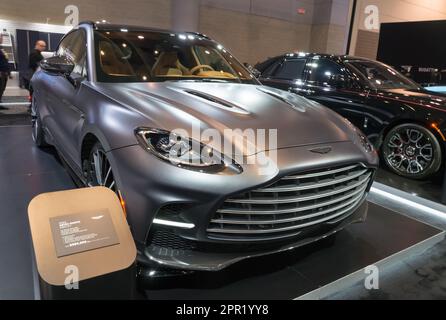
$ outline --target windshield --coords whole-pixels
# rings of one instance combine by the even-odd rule
[[[102,82],[157,82],[169,80],[226,81],[245,83],[255,83],[254,77],[228,52],[220,45],[206,38],[193,34],[182,34],[155,32],[143,32],[120,30],[122,31],[95,31],[95,42],[98,80]]]
[[[357,61],[346,61],[347,65],[355,67],[353,68],[360,72],[368,82],[370,86],[376,89],[410,89],[417,90],[421,87],[415,83],[398,72],[390,67],[380,63],[371,61],[359,60]]]

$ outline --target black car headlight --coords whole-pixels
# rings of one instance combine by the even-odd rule
[[[236,173],[241,173],[241,167],[233,161],[212,148],[200,142],[198,142],[188,137],[184,137],[173,132],[158,129],[146,128],[138,128],[135,132],[139,143],[147,150],[161,159],[169,162],[173,165],[187,169],[196,170],[203,172],[214,173],[230,170]]]
[[[364,133],[352,123],[352,122],[345,118],[343,118],[344,120],[347,124],[356,134],[358,138],[359,143],[364,149],[367,153],[370,153],[374,151],[375,150],[373,145]]]
[[[374,149],[373,145],[365,135],[361,131],[357,129],[356,131],[358,135],[360,144],[361,144],[367,153],[370,153],[374,151]]]

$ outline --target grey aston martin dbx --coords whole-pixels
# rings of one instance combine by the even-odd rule
[[[138,249],[138,265],[150,267],[159,266],[169,269],[217,271],[246,258],[290,250],[333,235],[350,223],[364,221],[367,211],[366,197],[378,164],[377,154],[365,136],[348,121],[320,104],[283,91],[262,86],[248,70],[223,46],[199,33],[182,33],[135,27],[86,22],[73,29],[61,40],[55,56],[44,60],[32,80],[33,139],[38,146],[53,145],[84,187],[101,185],[113,189],[124,203],[129,224]],[[223,137],[224,144],[194,133],[195,127],[202,131],[211,129]],[[269,132],[263,141],[250,139],[246,132]],[[228,130],[232,132],[234,140],[227,139]],[[266,162],[250,161],[258,157]]]

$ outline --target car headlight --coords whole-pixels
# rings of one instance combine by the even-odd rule
[[[162,159],[169,162],[173,165],[187,169],[196,170],[203,172],[216,173],[227,170],[230,170],[236,173],[242,173],[241,167],[233,161],[212,148],[190,138],[181,136],[173,132],[158,129],[146,128],[138,128],[135,132],[140,145],[153,154]]]
[[[373,145],[365,135],[361,131],[357,129],[356,131],[358,135],[360,144],[362,145],[367,153],[370,153],[374,151],[374,149]]]
[[[359,142],[366,152],[369,153],[373,152],[375,150],[373,145],[369,140],[366,135],[349,120],[347,118],[343,118],[344,120],[347,124],[357,135]]]

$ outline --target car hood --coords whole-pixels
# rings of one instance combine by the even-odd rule
[[[446,95],[440,93],[436,93],[430,92],[426,90],[419,91],[415,90],[399,89],[391,89],[378,92],[380,93],[377,94],[383,98],[397,100],[402,103],[413,104],[430,108],[437,109],[442,111],[446,111]]]
[[[135,127],[144,126],[171,131],[175,129],[181,129],[187,131],[190,136],[195,138],[193,130],[198,127],[202,133],[206,129],[215,129],[221,134],[227,136],[228,130],[240,129],[239,133],[232,134],[246,142],[246,130],[266,130],[266,142],[257,141],[248,148],[238,148],[236,144],[234,153],[248,155],[263,151],[308,145],[313,145],[349,141],[355,139],[356,133],[349,123],[332,111],[319,104],[293,94],[263,86],[231,83],[205,83],[181,81],[169,81],[160,83],[148,83],[112,84],[106,83],[96,84],[97,90],[139,114],[144,120],[134,122]],[[222,150],[221,144],[199,137],[200,141],[204,142],[217,149]],[[269,133],[277,129],[277,144],[269,142]]]

